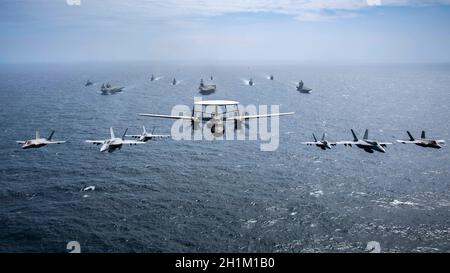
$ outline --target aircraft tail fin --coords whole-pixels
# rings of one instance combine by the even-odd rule
[[[368,129],[365,130],[367,131],[365,131],[363,139],[367,140],[368,138]]]
[[[151,134],[153,135],[156,128],[157,127],[153,127]]]
[[[144,125],[143,127],[143,133],[145,134],[146,133],[146,129]]]
[[[313,132],[313,137],[315,142],[317,142],[317,139],[314,133]]]
[[[35,134],[37,140],[38,139],[40,138],[40,134],[39,131],[36,131],[36,136]]]
[[[425,131],[422,131],[421,136],[422,140],[423,139],[427,136],[425,136]]]
[[[122,140],[124,140],[125,137],[128,129],[127,127],[122,136]]]
[[[111,139],[115,138],[115,135],[112,127],[110,127],[110,133]]]
[[[354,141],[358,141],[358,139],[354,131],[353,130],[352,128],[351,131],[354,138]]]
[[[408,136],[410,137],[410,141],[414,141],[415,139],[414,138],[408,130],[407,132]]]
[[[325,140],[326,134],[327,133],[323,133],[322,140],[323,142]]]
[[[48,137],[47,140],[51,140],[54,133],[55,133],[54,129]]]

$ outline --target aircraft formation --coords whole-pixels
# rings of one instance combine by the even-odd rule
[[[127,128],[121,137],[116,137],[113,128],[110,126],[110,138],[99,140],[86,140],[85,143],[91,143],[95,145],[101,145],[100,152],[111,152],[121,149],[123,145],[133,145],[144,144],[150,140],[154,140],[166,138],[170,138],[171,135],[164,135],[154,134],[154,128],[151,132],[147,132],[145,126],[143,126],[143,133],[136,135],[127,135]],[[351,129],[353,140],[331,142],[327,140],[325,132],[320,140],[316,137],[314,133],[312,134],[314,141],[308,142],[301,142],[301,144],[312,146],[316,146],[323,150],[330,149],[337,145],[343,145],[349,147],[354,146],[363,150],[368,153],[372,153],[376,152],[385,153],[387,145],[394,144],[390,142],[382,142],[375,140],[368,139],[368,130],[367,128],[362,139],[358,138],[355,132]],[[61,144],[67,142],[59,140],[52,140],[52,136],[56,131],[52,131],[48,138],[41,138],[39,131],[36,131],[35,138],[23,141],[15,141],[22,146],[22,149],[38,148],[52,144]],[[442,148],[445,144],[445,140],[425,138],[425,131],[422,131],[421,138],[414,139],[411,134],[408,130],[409,140],[397,140],[397,142],[404,144],[414,144],[418,146],[437,149]],[[224,134],[224,119],[223,119],[214,114],[209,118],[200,118],[212,122],[210,128],[214,136],[220,136]],[[176,116],[152,114],[147,114],[141,113],[140,116],[175,119],[182,119],[190,121],[193,129],[198,129],[198,125],[200,121],[199,117],[189,116]],[[262,117],[263,115],[240,115],[227,119],[235,122],[235,130],[240,129],[243,121],[254,118]],[[288,113],[277,113],[266,115],[268,117],[288,115],[294,114],[292,112]],[[128,140],[124,137],[130,137],[138,140]]]
[[[325,139],[326,136],[324,132],[322,139],[319,142],[316,138],[314,134],[313,135],[315,142],[302,142],[302,144],[311,145],[315,145],[323,150],[331,149],[331,146],[342,145],[350,147],[354,146],[364,150],[366,152],[370,153],[374,153],[374,151],[385,153],[386,151],[385,149],[386,145],[390,145],[393,143],[387,142],[381,142],[373,140],[368,139],[368,130],[367,128],[362,139],[359,139],[353,129],[350,130],[353,136],[353,140],[346,141],[330,142]]]
[[[222,136],[225,132],[225,122],[233,122],[234,126],[234,130],[241,130],[248,120],[266,117],[293,115],[295,112],[276,113],[257,115],[250,115],[246,113],[240,113],[238,108],[239,102],[231,100],[203,100],[194,102],[190,115],[169,115],[149,113],[139,113],[140,116],[169,119],[183,120],[189,123],[193,131],[201,128],[200,123],[206,122],[211,133],[216,137]],[[150,134],[143,125],[143,133],[135,135],[127,135],[127,128],[121,137],[116,137],[112,126],[110,129],[110,138],[99,140],[86,140],[87,143],[91,143],[100,147],[100,152],[111,152],[121,149],[123,145],[133,145],[144,144],[148,141],[166,138],[170,138],[172,135],[155,135],[154,128]],[[343,145],[347,147],[356,147],[361,149],[368,153],[372,153],[376,152],[385,153],[387,145],[394,144],[389,142],[383,142],[369,139],[367,128],[362,139],[358,138],[355,132],[351,129],[353,140],[331,142],[327,140],[325,132],[319,141],[313,133],[314,141],[300,143],[305,145],[316,146],[323,150],[327,150],[337,145]],[[414,144],[418,146],[439,149],[445,145],[445,140],[431,139],[425,137],[425,131],[422,131],[421,137],[416,139],[407,131],[409,138],[408,140],[397,140],[398,143],[407,144]],[[39,132],[40,131],[36,131],[35,139],[16,142],[22,145],[22,149],[39,148],[51,144],[61,144],[67,142],[52,140],[54,131],[46,138],[41,138]],[[198,90],[202,95],[206,95],[216,92],[217,86],[213,84],[205,84],[202,78]],[[116,87],[107,83],[101,85],[101,90],[102,94],[114,94],[122,91],[125,87]],[[301,93],[311,93],[311,88],[306,88],[301,80],[295,88]],[[156,77],[152,74],[150,78],[152,82],[162,79],[163,77]],[[254,86],[254,82],[251,77],[246,83],[250,86]],[[173,78],[171,84],[176,85],[181,82]],[[89,80],[85,83],[85,86],[90,86],[94,83]],[[271,75],[266,78],[273,81],[275,76]],[[207,112],[207,108],[214,108],[214,111]],[[219,111],[219,107],[224,107],[226,111]],[[127,136],[136,140],[125,139]],[[213,80],[212,74],[209,79]]]
[[[385,153],[386,151],[385,149],[387,145],[391,145],[394,143],[388,142],[382,142],[374,140],[369,139],[368,134],[368,130],[367,128],[362,139],[359,139],[353,129],[350,130],[353,136],[353,140],[332,142],[326,140],[326,134],[324,133],[321,140],[318,140],[313,133],[314,142],[302,142],[302,144],[311,146],[315,145],[323,150],[331,149],[332,146],[343,145],[349,147],[355,146],[369,153],[374,153],[374,151]],[[445,144],[445,140],[429,139],[425,139],[425,131],[422,131],[421,138],[419,139],[414,139],[408,130],[407,133],[411,140],[397,140],[397,142],[405,144],[415,144],[422,147],[426,147],[440,149]]]

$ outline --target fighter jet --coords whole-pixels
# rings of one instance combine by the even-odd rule
[[[302,142],[302,144],[309,145],[315,145],[323,150],[330,149],[331,149],[331,146],[335,146],[337,144],[334,142],[327,142],[329,141],[325,140],[326,134],[324,133],[322,138],[321,140],[317,140],[317,139],[313,132],[313,134],[314,142]]]
[[[304,84],[302,80],[298,83],[298,84],[296,88],[298,92],[299,91],[301,93],[307,93],[307,94],[311,93],[312,89],[304,87]]]
[[[173,77],[172,85],[176,85],[177,84],[177,80],[174,78]]]
[[[382,152],[380,153],[384,153],[386,152],[384,148],[388,145],[392,144],[393,143],[385,142],[378,142],[373,140],[369,140],[368,137],[368,129],[366,129],[364,136],[362,140],[358,139],[358,138],[354,132],[353,129],[351,129],[354,139],[353,141],[342,141],[335,143],[338,144],[343,144],[344,146],[348,146],[352,147],[353,144],[359,148],[360,148],[369,153],[373,153],[375,151]]]
[[[171,136],[169,135],[157,135],[153,134],[155,129],[155,127],[150,134],[146,130],[145,126],[143,126],[143,130],[142,134],[138,135],[126,135],[126,137],[130,137],[139,139],[139,141],[146,142],[149,140],[154,140],[157,138],[168,138]]]
[[[414,139],[414,138],[408,130],[407,133],[410,138],[410,140],[397,140],[397,142],[405,144],[415,144],[422,147],[427,147],[439,149],[442,148],[442,145],[445,145],[445,141],[443,140],[430,139],[426,139],[425,135],[425,131],[422,131],[420,139]]]
[[[123,144],[135,145],[138,144],[145,144],[145,142],[138,141],[126,140],[124,139],[127,131],[128,130],[127,128],[121,138],[116,138],[112,127],[110,127],[110,133],[111,137],[110,139],[100,140],[86,140],[87,143],[92,143],[96,145],[101,145],[100,152],[104,152],[107,151],[110,153],[118,149],[120,150]]]
[[[41,138],[39,132],[40,131],[36,131],[36,138],[34,139],[23,141],[15,141],[19,144],[22,144],[22,149],[39,148],[43,146],[45,146],[49,144],[59,144],[67,142],[65,141],[52,141],[52,137],[55,131],[52,131],[50,135],[46,138]]]

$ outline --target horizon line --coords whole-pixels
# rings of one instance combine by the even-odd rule
[[[107,63],[168,63],[191,64],[195,64],[214,65],[244,63],[248,65],[259,64],[323,64],[346,65],[365,65],[363,64],[372,65],[381,64],[392,65],[441,65],[450,64],[450,60],[436,61],[383,61],[369,60],[365,61],[361,60],[300,60],[274,59],[229,59],[225,60],[221,59],[212,61],[211,60],[197,59],[194,60],[190,59],[125,59],[121,60],[42,60],[20,61],[0,61],[0,65],[32,64],[71,64],[96,63],[100,64]]]

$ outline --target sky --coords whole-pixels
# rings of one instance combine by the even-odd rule
[[[102,61],[197,61],[203,62],[244,61],[338,62],[419,63],[450,62],[450,0],[233,0],[23,0],[0,0],[0,62],[8,63],[21,62],[69,62]]]

